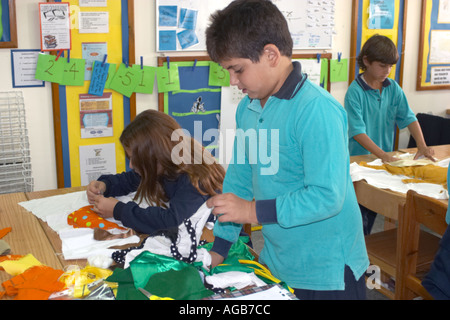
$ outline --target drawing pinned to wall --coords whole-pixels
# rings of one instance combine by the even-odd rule
[[[367,23],[369,29],[391,29],[394,27],[395,7],[395,0],[371,0],[369,6],[369,19]]]
[[[41,46],[41,51],[46,51],[71,50],[71,32],[69,3],[40,3],[39,5]]]
[[[156,0],[157,11],[156,28],[156,39],[157,51],[206,51],[205,38],[205,33],[209,20],[210,15],[216,11],[224,8],[233,0],[216,0],[212,1],[194,0]],[[294,44],[294,49],[330,49],[332,45],[332,39],[335,32],[334,28],[335,0],[302,0],[302,6],[297,1],[287,0],[273,0],[287,20]]]

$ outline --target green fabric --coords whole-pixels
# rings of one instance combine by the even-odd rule
[[[186,268],[179,270],[172,270],[152,275],[145,289],[156,296],[163,297],[169,297],[176,300],[198,300],[212,295],[215,293],[207,289],[206,289],[199,274],[199,272],[194,266],[187,266]]]
[[[157,273],[164,272],[170,270],[180,270],[190,265],[188,263],[174,259],[174,258],[161,255],[154,254],[148,251],[145,251],[140,254],[134,259],[130,263],[130,268],[133,276],[135,287],[137,288],[141,287],[142,289],[147,284],[151,276]]]
[[[238,271],[252,272],[252,269],[239,263],[239,260],[254,260],[254,258],[245,242],[245,237],[234,243],[230,250],[228,257],[223,263],[229,266],[219,266],[209,271],[209,272],[201,268],[202,263],[198,262],[193,264],[189,264],[170,257],[154,254],[148,251],[144,251],[131,261],[129,267],[125,269],[120,268],[116,268],[111,276],[106,279],[107,282],[119,283],[116,295],[116,300],[147,300],[148,298],[137,289],[143,288],[155,295],[161,297],[169,297],[176,300],[198,300],[214,294],[215,293],[205,288],[199,273],[199,269],[209,276],[215,273],[230,271]],[[212,242],[198,248],[212,249]]]
[[[111,282],[118,283],[118,286],[116,296],[116,300],[148,300],[142,293],[135,288],[134,284],[134,280],[130,269],[128,268],[124,269],[116,268],[111,276],[106,279],[107,282]]]
[[[251,252],[250,253],[249,247],[245,244],[244,240],[248,239],[248,237],[240,237],[231,247],[228,254],[227,258],[224,260],[223,264],[228,264],[237,262],[237,260],[254,260],[255,258]],[[199,248],[204,248],[210,251],[213,245],[213,243],[208,243],[204,245]]]

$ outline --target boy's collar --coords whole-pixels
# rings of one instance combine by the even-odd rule
[[[306,75],[302,75],[302,70],[301,65],[297,60],[292,62],[294,68],[292,72],[291,72],[282,86],[278,92],[274,94],[274,97],[287,100],[291,99],[299,89],[300,89],[307,77]],[[299,86],[300,81],[301,85]]]
[[[363,73],[362,73],[357,76],[356,80],[361,87],[365,90],[367,91],[370,90],[374,90],[373,88],[369,86],[363,78]],[[391,83],[389,79],[390,78],[386,78],[383,83],[382,86],[384,87],[388,87]]]

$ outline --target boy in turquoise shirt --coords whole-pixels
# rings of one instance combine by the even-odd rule
[[[357,59],[358,65],[364,72],[358,75],[356,79],[350,85],[345,97],[345,107],[348,116],[349,136],[349,146],[350,156],[361,155],[372,153],[384,162],[391,162],[399,159],[387,153],[393,151],[395,128],[396,124],[400,129],[408,128],[417,143],[418,149],[414,159],[424,156],[433,160],[434,151],[426,145],[420,126],[415,115],[410,108],[404,92],[394,80],[388,78],[393,65],[397,63],[399,56],[396,46],[387,36],[375,35],[366,41]],[[365,234],[370,234],[376,217],[376,213],[362,206],[361,207]]]
[[[357,59],[359,67],[365,72],[358,75],[349,87],[345,97],[345,107],[348,115],[349,129],[349,145],[350,155],[360,155],[372,153],[385,162],[399,160],[386,153],[393,151],[395,124],[401,129],[408,128],[417,143],[418,151],[415,156],[415,160],[421,156],[433,159],[434,151],[426,145],[420,126],[415,115],[410,108],[404,92],[394,80],[388,78],[393,65],[397,63],[399,56],[394,43],[387,36],[375,35],[366,41]]]
[[[230,72],[230,81],[247,95],[239,104],[236,114],[236,133],[232,159],[226,174],[222,195],[210,199],[207,203],[218,217],[214,230],[215,240],[212,250],[213,266],[221,263],[226,256],[231,245],[237,240],[243,223],[260,223],[263,227],[264,246],[259,260],[268,266],[274,276],[287,283],[300,299],[365,299],[364,273],[369,265],[364,240],[361,217],[349,172],[349,161],[346,114],[344,108],[326,91],[309,81],[306,74],[302,74],[300,62],[292,62],[292,40],[284,16],[271,1],[251,0],[238,0],[232,2],[228,7],[212,15],[212,22],[206,32],[208,55]]]

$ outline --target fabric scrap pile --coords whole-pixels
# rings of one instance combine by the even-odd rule
[[[450,158],[445,159],[437,162],[433,162],[424,159],[414,160],[410,158],[415,155],[405,154],[399,156],[401,160],[385,164],[379,159],[369,162],[351,163],[350,168],[350,172],[353,182],[357,181],[364,180],[369,184],[382,189],[387,189],[406,194],[408,190],[414,190],[420,194],[437,199],[445,200],[449,198],[447,183],[446,179]]]

